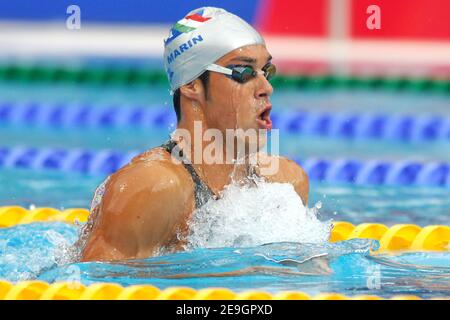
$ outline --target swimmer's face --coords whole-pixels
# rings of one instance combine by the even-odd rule
[[[215,72],[209,72],[208,96],[205,102],[205,119],[209,127],[219,129],[225,137],[226,129],[241,129],[246,130],[251,129],[258,134],[259,148],[265,144],[265,140],[263,136],[259,136],[259,129],[271,129],[270,111],[271,107],[270,97],[273,92],[273,88],[268,81],[260,71],[271,61],[271,56],[264,45],[250,45],[235,50],[227,54],[217,61],[216,64],[226,67],[231,65],[250,66],[256,71],[258,71],[258,75],[244,83],[240,83],[222,74]]]

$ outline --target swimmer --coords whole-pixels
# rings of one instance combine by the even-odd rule
[[[164,62],[173,96],[174,107],[178,122],[176,131],[167,142],[135,157],[125,166],[110,176],[96,191],[91,208],[91,214],[78,243],[81,261],[105,261],[146,258],[165,252],[174,252],[184,249],[189,220],[193,212],[207,202],[219,198],[222,190],[232,182],[257,184],[258,178],[270,182],[291,183],[306,206],[308,199],[309,182],[304,170],[293,161],[280,156],[266,155],[260,152],[266,141],[260,130],[272,130],[270,98],[274,90],[269,81],[276,70],[262,36],[242,19],[222,9],[209,7],[194,10],[173,26],[168,37],[164,42]],[[226,137],[228,130],[254,130],[257,134],[257,153],[261,156],[256,164],[250,161],[251,156],[250,147],[256,144],[237,134],[233,136],[232,148],[217,138],[206,141],[202,138],[209,131]],[[205,150],[211,142],[221,147],[215,151],[232,162],[207,161],[197,161],[198,150]],[[264,164],[273,160],[277,161],[277,171],[264,172]],[[234,146],[244,140],[245,149],[240,154]],[[200,140],[194,137],[200,129]],[[200,152],[200,160],[207,152]]]

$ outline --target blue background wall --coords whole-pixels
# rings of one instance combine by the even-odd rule
[[[259,5],[262,0],[220,0],[213,0],[207,1],[203,0],[164,0],[160,1],[146,0],[130,0],[126,1],[110,0],[11,0],[0,1],[0,19],[25,20],[65,20],[67,17],[66,10],[68,6],[74,4],[79,6],[81,10],[81,18],[83,22],[132,23],[165,23],[170,24],[175,22],[181,18],[190,11],[198,7],[205,6],[213,6],[225,8],[227,10],[236,13],[247,21],[251,23],[255,21]]]

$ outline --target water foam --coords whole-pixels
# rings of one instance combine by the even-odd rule
[[[326,243],[329,239],[331,228],[331,221],[321,222],[317,217],[317,208],[306,208],[291,184],[283,183],[268,183],[260,180],[256,186],[245,186],[234,184],[225,187],[219,200],[211,200],[194,212],[190,225],[190,233],[187,238],[187,249],[203,248],[240,247],[256,246],[268,243],[279,242]]]

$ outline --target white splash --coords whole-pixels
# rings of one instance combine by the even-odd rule
[[[187,249],[201,248],[238,247],[256,246],[267,243],[278,242],[323,243],[328,241],[331,228],[331,221],[322,222],[317,219],[317,207],[310,209],[304,206],[301,199],[295,191],[291,184],[258,182],[256,186],[245,186],[233,184],[226,187],[219,200],[211,200],[202,207],[194,212],[190,225],[190,233],[187,239]]]
[[[44,235],[47,239],[53,246],[53,254],[52,258],[55,264],[59,266],[71,263],[75,261],[76,249],[71,242],[62,235],[54,230],[47,230]]]

